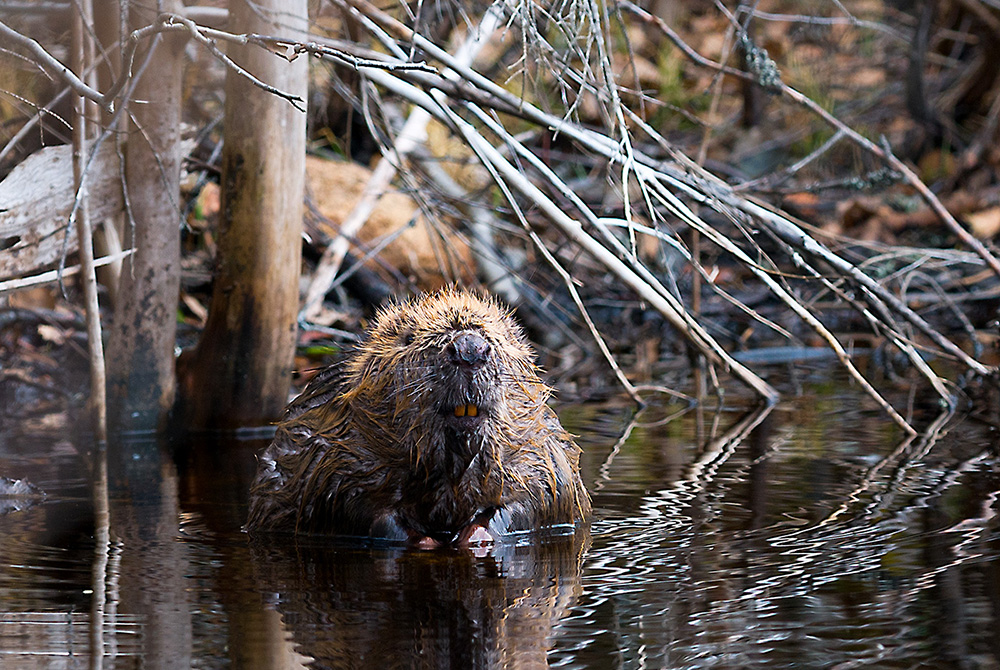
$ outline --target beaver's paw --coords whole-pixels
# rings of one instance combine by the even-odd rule
[[[477,549],[492,547],[497,541],[493,534],[481,523],[474,522],[465,527],[450,541],[446,541],[411,531],[407,539],[407,544],[411,547],[421,550],[430,550],[447,547],[471,548],[475,554]]]
[[[413,548],[421,550],[435,550],[445,545],[443,543],[429,536],[424,536],[414,535],[409,538],[409,543]]]
[[[488,546],[494,544],[496,540],[486,527],[477,523],[473,523],[466,527],[455,540],[455,544],[461,546]]]

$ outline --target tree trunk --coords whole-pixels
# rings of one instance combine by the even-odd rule
[[[305,115],[281,98],[262,90],[230,69],[226,80],[225,139],[222,162],[222,206],[214,287],[207,325],[195,352],[184,360],[180,374],[184,422],[192,430],[258,425],[277,418],[287,399],[295,343],[300,265],[302,209],[304,183]],[[293,29],[306,30],[306,0],[259,0],[251,6],[244,0],[230,2],[230,31],[237,33],[260,33],[298,38]],[[303,57],[291,63],[257,47],[231,47],[228,54],[240,65],[271,86],[306,99],[308,61]]]
[[[152,430],[162,426],[174,399],[176,318],[180,276],[179,203],[181,94],[184,36],[166,33],[156,38],[150,47],[155,49],[133,94],[130,111],[136,123],[130,123],[125,156],[125,179],[133,221],[131,238],[126,240],[135,251],[123,264],[108,349],[109,401],[109,422],[114,432]],[[130,24],[134,29],[154,22],[157,14],[138,2],[130,5]],[[160,0],[161,11],[180,11],[180,0]],[[147,60],[144,52],[136,57],[136,69]]]

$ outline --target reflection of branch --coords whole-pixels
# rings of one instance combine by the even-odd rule
[[[89,624],[89,636],[91,659],[101,659],[105,653],[105,631],[113,628],[106,617],[107,589],[109,581],[109,555],[111,551],[107,450],[102,445],[93,451],[95,461],[92,488],[95,522],[95,533],[94,560],[91,576],[91,616]]]
[[[858,485],[848,492],[841,504],[813,527],[810,531],[827,526],[832,523],[843,514],[849,510],[851,506],[860,501],[862,494],[869,490],[874,484],[876,475],[887,465],[900,456],[914,441],[916,435],[907,435],[896,447],[893,451],[879,460],[875,465],[868,469]],[[933,430],[929,430],[928,433],[936,436],[937,431],[943,423],[939,417],[932,426]],[[942,415],[947,420],[951,415],[950,411]],[[925,433],[924,440],[928,439]]]
[[[598,470],[598,475],[590,490],[594,492],[600,491],[611,479],[611,467],[616,457],[633,432],[635,428],[640,427],[639,418],[646,408],[641,406],[630,419]],[[659,420],[648,424],[642,424],[641,427],[660,426],[665,426],[689,412],[694,407],[690,404],[686,407],[682,408]]]
[[[590,487],[592,492],[598,492],[602,490],[606,484],[611,479],[610,470],[615,458],[632,433],[634,429],[637,425],[639,416],[645,408],[640,408],[631,418],[622,431],[620,436],[613,446],[604,460],[598,470],[598,475],[593,485]]]
[[[673,484],[673,489],[682,490],[688,495],[693,495],[695,491],[703,489],[714,476],[714,474],[744,440],[767,418],[773,409],[773,405],[761,405],[756,409],[744,414],[739,421],[717,438],[707,442],[699,457],[686,468],[685,475]]]

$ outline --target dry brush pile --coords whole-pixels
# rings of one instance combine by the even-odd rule
[[[844,339],[833,331],[865,328],[927,382],[948,406],[955,406],[957,388],[928,365],[928,358],[948,359],[981,378],[994,374],[984,358],[982,327],[996,315],[970,315],[969,303],[991,296],[1000,268],[990,250],[960,223],[908,163],[896,157],[886,136],[874,141],[827,109],[857,105],[819,102],[782,80],[781,66],[753,41],[749,7],[727,15],[720,5],[719,55],[701,55],[666,21],[633,3],[494,4],[480,17],[458,17],[459,47],[448,51],[418,17],[407,22],[362,0],[344,0],[342,17],[367,35],[375,50],[365,52],[338,40],[323,43],[381,65],[363,67],[355,103],[388,155],[405,155],[406,180],[432,220],[460,221],[484,275],[518,304],[558,293],[616,372],[615,351],[622,351],[622,329],[614,321],[624,313],[606,306],[634,300],[659,314],[697,353],[770,399],[773,389],[729,354],[734,338],[701,314],[711,301],[701,299],[701,286],[754,328],[794,344],[817,343],[829,347],[847,371],[901,425],[907,424],[858,368]],[[895,183],[939,221],[949,248],[940,249],[856,240],[790,216],[762,192],[810,197],[809,184],[837,169],[845,192]],[[768,114],[785,119],[785,134],[827,131],[813,150],[750,180],[731,166],[724,179],[704,168],[712,132],[722,135],[725,124],[749,112],[747,90],[768,96]],[[653,91],[642,89],[650,42],[656,44],[705,81],[710,99],[700,135],[706,140],[692,148],[667,136],[693,110],[675,109]],[[490,179],[483,191],[464,193],[433,156],[413,146],[408,132],[416,116],[420,125],[429,117],[448,128]],[[846,24],[898,44],[901,36],[885,22],[861,20],[843,6],[831,17],[782,17],[816,26]],[[518,273],[510,236],[520,237],[521,251],[547,264],[548,272]],[[485,45],[494,66],[481,73],[471,52]],[[892,96],[886,73],[871,83],[883,89],[882,104]],[[972,150],[990,129],[990,119],[968,144]],[[737,269],[744,283],[718,281]],[[745,288],[748,284],[767,289],[767,300]],[[619,380],[631,394],[638,391],[619,371]],[[912,67],[904,50],[900,67]],[[825,161],[838,154],[854,161]],[[984,217],[991,211],[988,202],[979,206]],[[809,172],[812,162],[826,169]]]

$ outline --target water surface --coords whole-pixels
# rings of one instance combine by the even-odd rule
[[[558,412],[585,449],[584,471],[594,499],[595,518],[590,530],[573,537],[498,547],[490,551],[442,550],[429,552],[313,541],[251,541],[241,530],[256,453],[266,442],[215,437],[180,445],[135,439],[109,456],[107,526],[91,489],[95,461],[85,437],[26,424],[0,430],[0,476],[29,480],[47,493],[43,500],[0,514],[0,668],[363,668],[403,667],[740,668],[999,668],[1000,658],[1000,524],[997,519],[1000,472],[995,430],[963,416],[942,416],[932,400],[897,398],[923,432],[910,440],[858,391],[822,373],[799,378],[801,393],[768,413],[746,407],[712,411],[656,405],[637,415],[626,402],[560,406]]]

